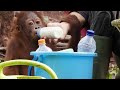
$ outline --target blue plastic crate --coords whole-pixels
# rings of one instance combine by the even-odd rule
[[[31,52],[30,55],[37,56],[38,58],[37,62],[41,62],[49,66],[54,70],[57,75],[59,79],[92,79],[93,67],[93,61],[95,56],[97,56],[97,54],[95,53],[88,53],[72,52]],[[39,68],[35,67],[35,75],[38,76],[42,76],[48,79],[50,79],[49,75],[43,70]]]

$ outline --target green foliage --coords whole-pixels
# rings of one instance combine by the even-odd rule
[[[114,63],[110,63],[109,66],[108,74],[107,79],[115,79],[115,77],[117,74],[119,70],[118,66]]]

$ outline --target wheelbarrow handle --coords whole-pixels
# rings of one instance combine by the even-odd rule
[[[52,79],[58,79],[57,75],[56,74],[50,67],[45,64],[35,61],[23,59],[18,59],[14,60],[11,60],[0,63],[0,79],[3,79],[5,77],[9,77],[3,74],[3,70],[5,67],[17,65],[25,65],[34,66],[40,68],[44,70],[50,75]],[[21,76],[19,75],[18,75],[16,76]],[[14,76],[13,74],[12,76]],[[29,75],[29,77],[30,77],[30,76]]]

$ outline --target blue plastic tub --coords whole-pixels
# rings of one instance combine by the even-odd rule
[[[93,67],[93,59],[96,56],[98,55],[95,53],[88,53],[72,52],[31,52],[30,55],[37,56],[38,58],[37,62],[41,62],[49,66],[54,70],[57,75],[59,79],[92,79]],[[42,76],[48,79],[50,79],[49,75],[43,70],[39,68],[35,67],[35,75],[38,76]]]

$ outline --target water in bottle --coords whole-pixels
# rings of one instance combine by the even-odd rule
[[[79,41],[77,51],[80,52],[93,52],[93,54],[96,50],[96,43],[93,37],[94,35],[94,31],[92,30],[87,30],[87,33],[85,37],[84,37]]]

